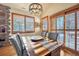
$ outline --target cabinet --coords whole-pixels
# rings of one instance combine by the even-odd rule
[[[0,47],[5,46],[8,41],[8,34],[9,36],[8,27],[8,23],[9,15],[10,11],[9,10],[10,8],[6,6],[0,4]]]

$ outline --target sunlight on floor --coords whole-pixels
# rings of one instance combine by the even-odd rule
[[[64,51],[62,49],[60,52],[60,56],[64,56]]]

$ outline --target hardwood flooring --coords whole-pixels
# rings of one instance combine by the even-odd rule
[[[15,49],[11,46],[7,46],[5,47],[1,47],[0,50],[0,56],[12,56],[16,55],[16,53]]]

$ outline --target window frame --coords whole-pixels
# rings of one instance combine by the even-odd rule
[[[77,25],[78,18],[76,17],[76,32],[75,30],[76,34],[75,36],[76,36],[75,40],[76,44],[76,51],[77,49],[77,34],[79,31],[78,27],[77,29],[78,25],[77,27],[78,23]],[[75,15],[77,16],[77,12],[79,12],[79,8],[77,11],[76,9],[76,14]]]
[[[76,51],[79,52],[79,51],[77,51],[77,35],[77,31],[79,31],[79,29],[77,29],[77,11],[79,11],[79,4],[78,4],[76,5],[75,5],[71,7],[69,7],[69,8],[59,12],[50,16],[50,22],[51,23],[53,17],[56,17],[61,15],[62,13],[64,16],[64,45],[62,45],[73,52],[74,51]],[[74,37],[75,41],[75,50],[74,50],[70,48],[68,48],[65,46],[66,42],[65,43],[66,39],[66,31],[75,31],[75,36],[74,34],[75,38]],[[74,30],[70,29],[66,29],[66,20],[65,15],[68,14],[72,13],[75,12],[75,29]],[[52,25],[50,23],[50,26],[52,32],[53,30],[52,29]],[[57,29],[54,30],[57,31]],[[60,29],[60,31],[61,31],[61,30]]]
[[[65,41],[66,41],[66,31],[70,31],[70,32],[73,32],[74,31],[75,35],[74,35],[74,41],[75,41],[75,44],[74,44],[75,45],[75,50],[76,50],[76,10],[69,11],[65,13]],[[74,29],[66,29],[66,16],[67,14],[72,14],[72,13],[75,13],[75,20],[74,21],[75,21],[75,28]],[[65,47],[66,47],[66,42],[65,42]],[[71,49],[71,48],[67,47],[68,48]],[[73,49],[72,50],[73,50]]]
[[[35,17],[25,15],[16,13],[11,13],[11,32],[12,34],[19,33],[31,33],[35,32]],[[14,31],[14,26],[13,28],[14,24],[13,26],[14,22],[13,24],[14,18],[13,19],[14,15],[23,16],[24,17],[24,21],[27,20],[25,18],[27,17],[34,18],[34,31],[26,31],[25,26],[26,26],[25,21],[24,24],[24,31]]]

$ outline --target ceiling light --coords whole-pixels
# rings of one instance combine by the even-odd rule
[[[41,15],[43,10],[42,9],[42,5],[38,3],[33,3],[29,5],[29,12],[32,14],[36,16],[40,16]]]

